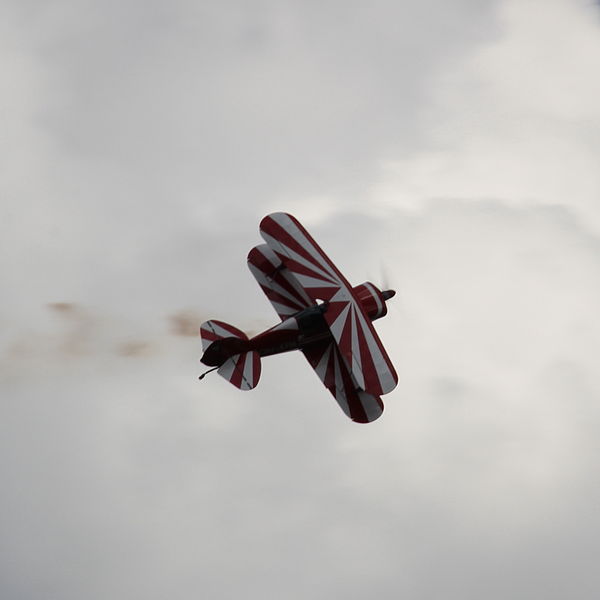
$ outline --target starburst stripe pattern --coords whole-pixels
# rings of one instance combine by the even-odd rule
[[[284,320],[304,309],[313,305],[312,301],[290,271],[285,266],[267,244],[261,244],[252,249],[247,256],[248,267],[280,318]]]
[[[324,316],[346,364],[358,387],[368,393],[377,396],[390,392],[396,386],[398,378],[391,362],[370,320],[348,282],[310,235],[294,217],[285,213],[274,213],[261,220],[260,231],[263,238],[303,288],[314,304],[324,300],[329,304]]]
[[[221,376],[240,389],[245,391],[252,389],[257,385],[260,378],[261,368],[260,357],[258,353],[254,351],[244,353],[235,355],[227,359],[225,362],[217,371]]]
[[[327,387],[346,415],[354,421],[364,423],[371,422],[377,419],[383,412],[384,407],[380,398],[358,389],[341,355],[337,346],[334,342],[325,340],[307,347],[302,350],[307,359],[323,383]]]
[[[230,357],[221,365],[217,371],[221,376],[237,387],[242,390],[249,390],[254,388],[258,384],[261,373],[260,355],[255,351],[251,351],[234,355]],[[249,340],[246,334],[233,326],[221,321],[215,320],[209,320],[202,324],[200,330],[203,350],[206,351],[209,346],[216,340],[234,337],[245,340]]]
[[[245,340],[249,340],[247,336],[244,332],[229,324],[218,320],[210,320],[203,323],[200,328],[200,332],[203,351],[206,351],[209,346],[215,341],[221,339],[233,337]]]

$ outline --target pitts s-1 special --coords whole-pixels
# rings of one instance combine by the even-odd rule
[[[346,415],[355,421],[364,423],[374,421],[383,413],[383,405],[380,396],[394,390],[399,378],[373,326],[372,321],[387,315],[386,302],[396,294],[393,290],[382,291],[368,281],[353,288],[297,219],[287,213],[272,213],[260,222],[260,232],[266,243],[254,247],[248,254],[248,266],[281,320],[279,324],[252,338],[233,326],[217,320],[208,320],[201,325],[200,332],[204,352],[201,361],[240,389],[249,390],[257,386],[261,372],[260,357],[298,349],[303,353],[323,383],[333,395]]]

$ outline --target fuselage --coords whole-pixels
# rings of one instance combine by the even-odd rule
[[[221,366],[230,356],[244,352],[255,351],[262,357],[303,348],[313,343],[326,339],[331,338],[331,334],[323,317],[323,313],[326,309],[326,303],[310,307],[292,316],[271,328],[247,340],[232,337],[217,340],[211,344],[202,357],[201,361],[208,366]]]
[[[255,351],[262,357],[304,348],[327,339],[332,339],[332,335],[323,314],[327,311],[327,303],[323,302],[305,309],[291,316],[280,323],[250,339],[243,339],[231,337],[216,340],[207,349],[201,359],[202,363],[208,366],[217,367],[223,364],[229,357],[246,352]],[[355,287],[354,291],[364,311],[371,321],[384,316],[387,312],[386,301],[396,293],[392,290],[381,291],[372,284],[368,282]]]

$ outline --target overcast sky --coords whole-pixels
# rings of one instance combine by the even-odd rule
[[[63,1],[5,0],[0,7],[0,298],[0,597],[7,600],[305,598],[518,599],[591,599],[600,596],[600,477],[600,319],[600,7],[590,0],[323,1]],[[367,426],[349,422],[299,353],[265,358],[259,388],[242,393],[215,374],[198,383],[201,321],[215,317],[254,333],[278,320],[244,264],[262,216],[277,209],[299,217],[352,282],[388,283],[399,291],[377,328],[401,377],[381,419]]]

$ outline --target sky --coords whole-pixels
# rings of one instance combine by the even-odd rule
[[[600,7],[589,0],[324,1],[120,2],[7,0],[0,6],[0,278],[0,596],[6,600],[61,599],[313,598],[516,599],[598,598],[600,426],[600,320]],[[258,222],[273,210],[293,213],[355,285],[367,280],[397,289],[388,316],[375,324],[401,379],[380,420],[366,426],[348,420],[297,352],[266,358],[258,388],[243,393],[214,374],[201,381],[199,323],[213,317],[255,334],[278,320],[245,265],[246,253],[260,241]]]

